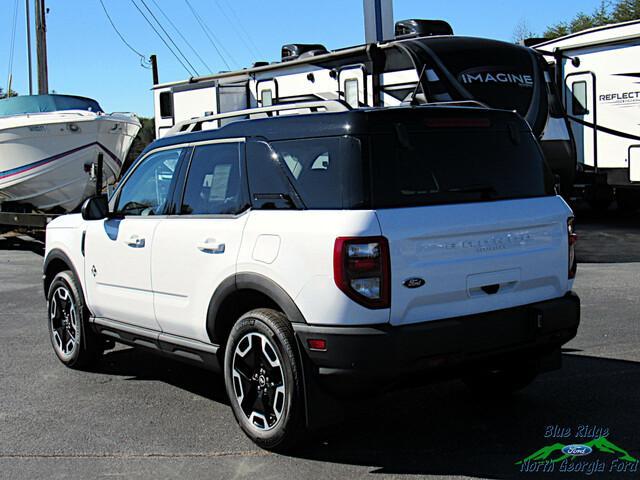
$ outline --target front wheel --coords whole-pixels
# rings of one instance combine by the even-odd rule
[[[292,328],[284,314],[270,309],[256,309],[242,316],[234,326],[230,334],[225,350],[224,373],[226,388],[235,418],[246,435],[262,448],[277,451],[289,450],[303,429],[303,400],[301,367],[297,358],[297,350]]]
[[[79,283],[71,271],[62,271],[56,275],[50,286],[47,298],[48,314],[48,324],[51,343],[56,354],[62,363],[71,368],[84,368],[90,365],[102,352],[101,343],[94,333],[88,327],[88,312],[84,304],[84,300]]]

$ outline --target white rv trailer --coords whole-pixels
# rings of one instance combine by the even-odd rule
[[[553,40],[537,44],[535,48],[547,55],[547,59],[554,65],[556,82],[560,87],[562,98],[576,143],[578,175],[575,181],[586,187],[590,200],[600,207],[606,207],[612,201],[614,193],[620,207],[640,207],[640,20],[594,28]],[[553,140],[548,136],[545,140]]]
[[[550,106],[556,104],[554,85],[543,58],[535,50],[514,44],[487,39],[455,36],[448,23],[438,20],[404,20],[396,23],[396,36],[393,40],[342,49],[329,52],[321,45],[295,44],[282,46],[282,61],[272,63],[258,62],[250,68],[154,86],[156,137],[166,135],[178,123],[205,116],[278,104],[306,101],[342,100],[354,108],[369,106],[396,106],[413,98],[414,103],[472,102],[490,107],[517,111],[527,120],[535,134],[541,138],[549,122]],[[555,141],[551,150],[542,145],[549,163],[554,171],[562,176],[567,171],[571,176],[575,170],[575,160],[564,112],[560,111],[553,127],[564,140],[560,149]],[[220,119],[198,124],[198,128],[218,128]],[[273,114],[296,113],[290,110]],[[238,117],[226,119],[234,122]]]

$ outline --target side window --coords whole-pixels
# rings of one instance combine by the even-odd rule
[[[273,95],[272,91],[267,89],[268,90],[262,90],[261,93],[260,97],[261,103],[263,107],[272,106],[273,104]]]
[[[120,189],[115,207],[117,213],[129,216],[137,216],[158,215],[164,212],[170,189],[171,183],[174,176],[177,164],[183,149],[166,150],[150,154],[132,173]]]
[[[160,106],[160,116],[163,118],[173,118],[173,105],[172,94],[170,91],[160,92],[159,98]]]
[[[345,99],[346,103],[350,105],[351,107],[356,108],[359,106],[358,93],[358,79],[347,79],[344,84],[345,94]]]
[[[587,106],[588,93],[587,92],[587,85],[585,81],[581,81],[572,83],[572,111],[574,115],[585,115],[589,113]]]
[[[292,182],[308,209],[325,209],[350,208],[360,203],[364,197],[363,185],[364,171],[359,141],[351,137],[327,137],[274,142],[272,146],[283,160],[291,175]]]
[[[259,141],[247,142],[246,149],[247,165],[249,180],[249,189],[251,193],[251,201],[254,209],[296,209],[294,199],[295,195],[287,179],[284,169],[289,167],[281,164],[278,156],[267,143]]]
[[[187,176],[180,214],[186,215],[223,214],[236,214],[243,210],[246,204],[240,168],[240,145],[236,143],[222,143],[196,147],[193,154]]]

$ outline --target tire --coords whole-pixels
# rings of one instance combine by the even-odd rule
[[[62,271],[55,276],[51,284],[47,297],[47,308],[49,335],[54,351],[59,359],[65,366],[76,369],[82,369],[92,365],[102,352],[102,344],[96,334],[88,328],[89,313],[86,307],[79,283],[71,271]]]
[[[539,373],[539,369],[536,365],[523,368],[519,368],[507,367],[503,369],[481,371],[462,379],[468,388],[474,392],[489,397],[495,397],[506,396],[521,390],[531,384],[537,377]]]
[[[235,418],[246,435],[261,448],[281,452],[291,450],[304,429],[302,370],[298,360],[296,343],[291,325],[285,314],[269,309],[256,309],[245,314],[238,320],[232,329],[225,349],[224,374],[226,389]]]

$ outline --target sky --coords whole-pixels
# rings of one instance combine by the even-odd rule
[[[257,60],[279,60],[280,48],[285,43],[321,43],[331,49],[364,43],[363,0],[187,0],[209,30],[207,37],[185,0],[144,0],[198,73],[203,74],[229,69],[208,38],[212,37],[231,69],[247,67]],[[126,47],[109,22],[99,0],[46,0],[49,73],[49,88],[57,92],[91,97],[99,101],[105,111],[127,111],[151,117],[153,108],[151,71],[141,66],[140,57]],[[394,19],[420,18],[443,19],[451,24],[456,34],[511,41],[517,25],[524,22],[531,31],[540,35],[548,25],[569,19],[581,11],[592,12],[601,0],[537,0],[533,1],[497,0],[393,0]],[[154,52],[158,57],[160,82],[167,82],[186,79],[190,76],[166,47],[136,8],[133,1],[150,17],[141,0],[102,0],[115,25],[129,44],[146,58]],[[0,87],[7,88],[14,5],[19,4],[15,40],[12,88],[22,95],[28,93],[28,76],[25,21],[25,0],[0,0]],[[159,10],[159,6],[200,57],[186,44]]]

